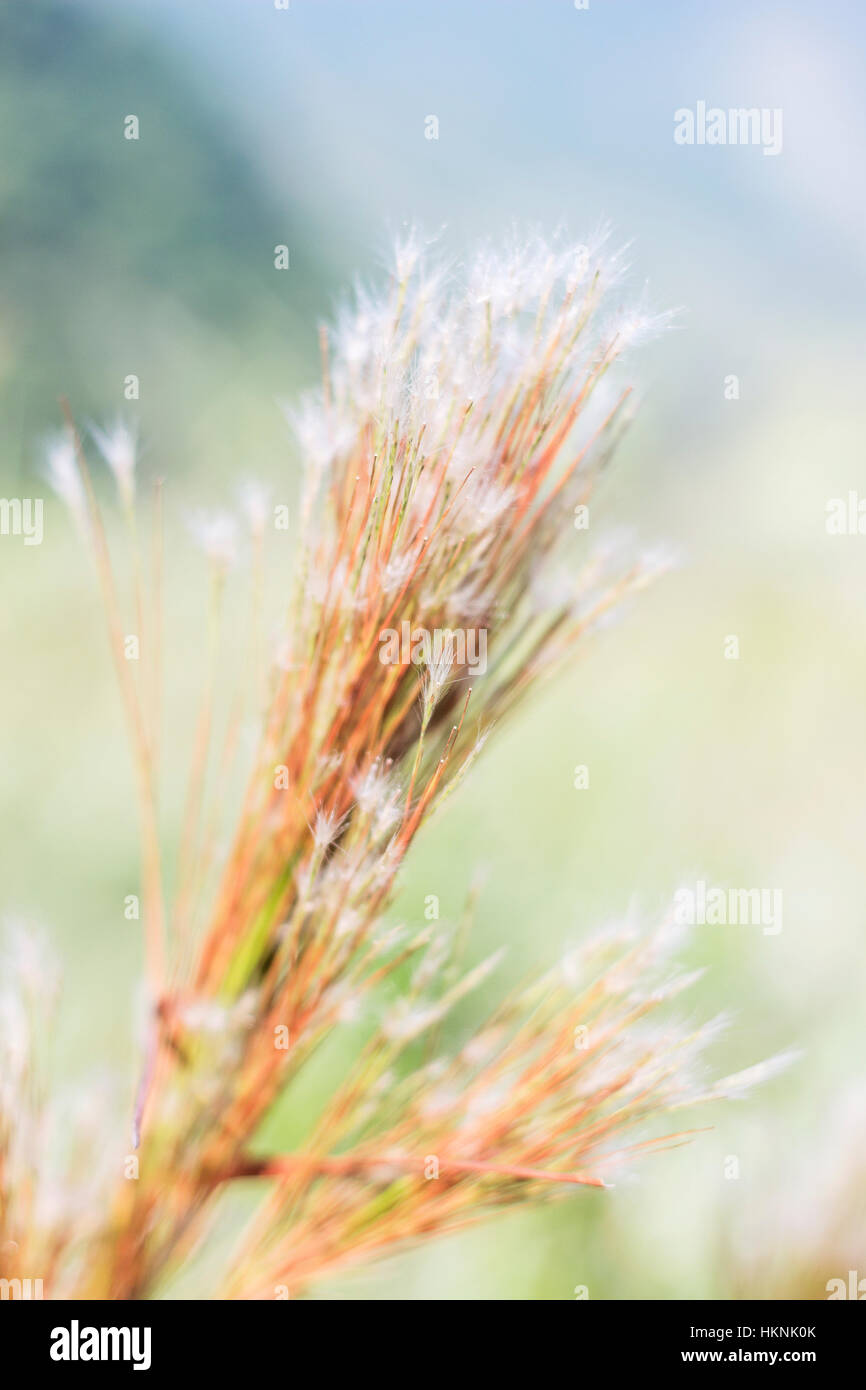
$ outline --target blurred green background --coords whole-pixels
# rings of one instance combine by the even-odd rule
[[[865,537],[826,534],[827,500],[866,488],[862,371],[866,122],[862,97],[866,20],[857,4],[739,0],[715,11],[691,4],[445,3],[225,0],[0,4],[0,485],[4,496],[45,496],[40,448],[66,394],[79,420],[107,420],[124,407],[123,378],[139,375],[143,477],[167,476],[170,582],[166,836],[176,829],[204,635],[205,578],[180,525],[187,509],[233,504],[238,481],[256,475],[293,507],[298,463],[278,405],[318,376],[317,327],[356,274],[376,275],[393,230],[416,218],[458,256],[478,235],[501,235],[515,222],[567,227],[579,238],[608,218],[657,307],[682,306],[675,330],[631,361],[644,400],[639,419],[603,489],[604,519],[677,551],[681,566],[589,646],[575,668],[504,733],[417,849],[394,916],[419,921],[429,892],[456,916],[480,862],[485,868],[473,953],[509,943],[501,984],[538,967],[633,902],[651,916],[684,880],[784,890],[784,931],[772,937],[753,927],[699,928],[689,958],[707,971],[685,1007],[697,1017],[728,1009],[734,1022],[711,1060],[724,1073],[793,1045],[805,1053],[793,1071],[746,1101],[714,1109],[714,1129],[687,1147],[652,1159],[610,1193],[583,1194],[541,1214],[520,1213],[321,1289],[342,1298],[572,1298],[579,1284],[594,1298],[824,1297],[827,1279],[866,1269],[863,1057],[866,666],[863,638]],[[43,546],[0,537],[2,909],[45,923],[59,942],[67,972],[57,1067],[70,1076],[102,1063],[132,1065],[139,940],[121,905],[138,880],[133,786],[92,575],[61,506],[48,497]],[[696,103],[783,108],[784,151],[675,146],[673,111]],[[274,245],[289,245],[291,269],[274,271]],[[573,789],[574,765],[589,765],[590,788]],[[139,117],[140,140],[123,139],[124,117]],[[727,635],[739,636],[740,660],[723,659]],[[439,140],[424,139],[429,114],[439,117]],[[724,398],[729,375],[739,377],[739,400]],[[277,588],[291,560],[274,561]]]

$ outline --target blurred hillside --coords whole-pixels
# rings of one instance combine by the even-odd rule
[[[294,242],[284,209],[275,208],[220,112],[220,92],[202,87],[170,47],[115,16],[96,19],[52,0],[37,5],[0,4],[0,123],[4,145],[0,176],[0,477],[25,477],[33,465],[38,434],[57,423],[57,397],[66,394],[79,417],[102,417],[124,407],[123,379],[132,372],[140,378],[140,399],[134,408],[151,438],[158,437],[160,465],[180,466],[193,450],[218,470],[259,421],[274,431],[273,394],[289,393],[304,374],[298,349],[323,307],[322,283],[309,248],[315,246],[315,227],[304,216],[304,244]],[[290,244],[291,270],[276,272],[273,247]],[[124,119],[132,113],[140,120],[139,140],[124,138]]]

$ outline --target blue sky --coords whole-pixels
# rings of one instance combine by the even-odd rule
[[[813,267],[816,251],[826,252],[819,293],[843,313],[854,277],[861,286],[866,268],[860,231],[866,206],[862,169],[866,145],[863,91],[866,12],[854,3],[769,3],[741,0],[715,7],[690,3],[647,5],[590,0],[590,10],[578,12],[568,0],[384,3],[368,0],[292,0],[289,12],[275,11],[271,0],[136,0],[127,15],[188,55],[191,71],[247,133],[250,157],[278,192],[301,192],[331,228],[335,244],[354,243],[352,261],[374,246],[384,226],[415,216],[433,229],[445,222],[461,234],[497,228],[512,218],[567,222],[579,231],[605,217],[644,247],[667,295],[669,270],[728,256],[744,261],[738,273],[772,268],[785,299],[810,295],[800,278]],[[721,106],[783,107],[785,149],[778,159],[763,157],[760,149],[684,149],[672,143],[673,111],[702,99]],[[424,141],[424,116],[439,117],[440,140]]]

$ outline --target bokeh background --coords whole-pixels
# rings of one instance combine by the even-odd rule
[[[525,2],[294,0],[282,11],[269,0],[34,0],[0,5],[0,488],[4,496],[45,496],[40,446],[66,394],[79,420],[108,420],[123,406],[123,378],[137,373],[144,476],[166,475],[170,554],[166,840],[175,833],[205,636],[203,570],[175,522],[191,507],[233,504],[239,480],[258,476],[292,506],[298,465],[279,406],[317,378],[316,330],[356,273],[376,277],[393,232],[416,220],[457,256],[475,240],[520,225],[565,226],[579,239],[607,220],[658,308],[679,307],[676,328],[632,360],[642,411],[600,498],[605,521],[675,550],[680,564],[501,737],[415,853],[394,916],[419,920],[429,892],[454,916],[483,863],[473,953],[508,943],[502,986],[632,906],[651,917],[683,880],[784,890],[784,931],[702,927],[690,955],[706,971],[689,1004],[698,1017],[725,1009],[733,1019],[711,1062],[724,1073],[793,1045],[803,1050],[796,1067],[749,1100],[714,1109],[714,1128],[604,1193],[583,1194],[543,1213],[505,1215],[478,1230],[323,1287],[319,1294],[347,1298],[571,1299],[582,1284],[591,1298],[824,1297],[828,1279],[866,1272],[866,1090],[863,1086],[866,536],[828,536],[827,501],[866,489],[863,374],[866,16],[855,0],[733,0],[728,5]],[[121,905],[138,881],[133,788],[92,574],[60,505],[47,498],[44,545],[0,537],[3,775],[0,787],[0,909],[46,924],[60,947],[66,974],[55,1068],[65,1078],[102,1065],[132,1068],[139,940]],[[783,108],[784,151],[674,144],[673,111],[696,104]],[[169,1293],[193,1297],[207,1287],[207,1260]],[[290,246],[291,270],[274,271],[273,247]],[[327,1069],[297,1099],[313,1109]],[[123,118],[139,116],[140,141],[123,140]],[[589,765],[590,788],[574,790],[575,765]],[[723,658],[730,634],[739,636],[740,660]],[[739,399],[724,398],[728,376],[739,377]],[[425,139],[427,116],[438,117],[439,139]]]

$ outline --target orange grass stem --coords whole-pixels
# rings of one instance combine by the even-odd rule
[[[403,1155],[371,1156],[354,1155],[330,1156],[289,1154],[258,1159],[244,1159],[215,1181],[224,1181],[245,1177],[287,1177],[306,1170],[328,1176],[352,1176],[370,1169],[394,1167],[411,1173],[416,1170],[423,1176],[425,1160]],[[449,1172],[461,1174],[493,1175],[525,1181],[543,1181],[606,1188],[604,1180],[597,1176],[583,1173],[557,1172],[538,1168],[445,1157],[438,1161],[443,1176]]]

